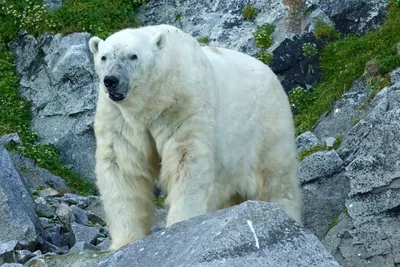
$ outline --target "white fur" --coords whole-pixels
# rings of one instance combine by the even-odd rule
[[[297,166],[292,115],[288,100],[278,79],[268,66],[247,55],[231,50],[206,46],[201,47],[195,39],[175,27],[163,25],[124,30],[116,33],[104,41],[94,37],[90,41],[90,48],[94,55],[96,71],[101,80],[118,66],[122,77],[128,77],[130,90],[124,101],[116,103],[109,99],[101,81],[95,123],[95,132],[97,141],[96,164],[97,182],[105,208],[112,238],[112,250],[149,235],[154,211],[153,189],[154,183],[160,183],[167,196],[166,203],[169,208],[167,226],[186,219],[251,199],[278,203],[288,215],[300,222],[301,218],[301,201],[299,183],[296,174]],[[139,55],[136,63],[128,63],[124,58],[131,53]],[[100,57],[107,55],[107,63],[102,63]]]

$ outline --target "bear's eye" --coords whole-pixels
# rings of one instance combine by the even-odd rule
[[[107,60],[106,59],[106,56],[102,56],[101,59],[103,61]]]
[[[129,58],[132,60],[136,60],[138,58],[136,54],[134,54]]]

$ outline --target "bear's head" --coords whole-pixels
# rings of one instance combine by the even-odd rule
[[[94,36],[89,41],[89,48],[94,57],[94,61],[95,69],[100,81],[100,88],[104,90],[109,99],[115,102],[122,102],[130,95],[141,94],[140,90],[146,90],[151,80],[156,73],[160,71],[160,67],[158,65],[167,41],[167,37],[164,31],[145,31],[138,29],[126,29],[115,33],[104,40]]]

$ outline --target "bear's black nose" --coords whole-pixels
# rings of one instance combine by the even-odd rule
[[[104,79],[104,84],[106,88],[110,91],[111,91],[118,85],[119,81],[117,77],[113,76],[105,76]]]

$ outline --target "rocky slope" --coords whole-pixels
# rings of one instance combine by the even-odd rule
[[[19,165],[21,158],[9,154],[4,148],[0,146],[0,191],[3,196],[0,200],[0,223],[3,228],[0,234],[0,264],[17,263],[26,266],[108,266],[227,266],[245,266],[250,263],[259,266],[275,266],[299,264],[305,266],[316,264],[320,266],[339,266],[320,241],[310,232],[301,227],[274,204],[250,201],[234,207],[191,219],[163,230],[165,213],[163,209],[158,210],[158,222],[153,229],[153,234],[113,253],[107,251],[110,242],[104,219],[104,212],[98,197],[84,197],[68,193],[63,194],[49,187],[31,192],[24,178],[20,177],[19,172],[37,172],[38,168],[34,166],[27,170]],[[47,184],[47,180],[43,177],[39,184]],[[54,182],[60,178],[53,177]]]
[[[342,266],[397,266],[400,262],[399,253],[400,249],[399,244],[400,222],[399,224],[400,190],[399,178],[400,170],[399,159],[400,131],[400,68],[391,73],[392,85],[385,88],[377,94],[366,108],[362,109],[366,101],[371,101],[366,82],[356,80],[351,91],[344,95],[334,106],[331,112],[319,122],[315,129],[316,137],[309,132],[298,138],[303,146],[311,147],[323,142],[329,138],[340,135],[344,137],[341,146],[335,151],[328,151],[318,152],[307,157],[300,163],[299,171],[305,197],[305,225],[321,239],[332,254]]]

